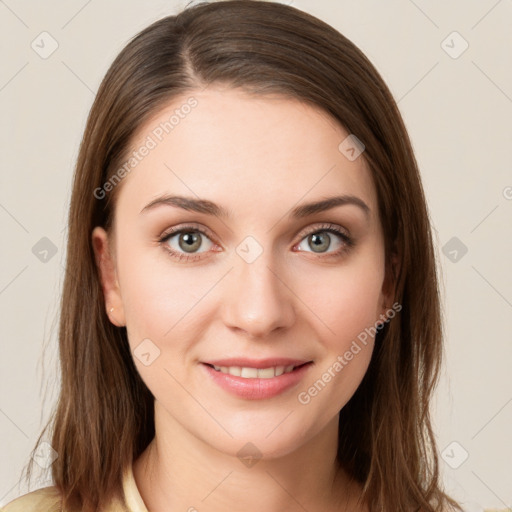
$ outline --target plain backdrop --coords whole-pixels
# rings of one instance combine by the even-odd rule
[[[330,23],[363,50],[385,79],[397,101],[410,134],[422,174],[435,234],[442,282],[446,331],[446,360],[432,411],[445,487],[472,512],[491,506],[500,509],[512,506],[512,377],[511,367],[512,259],[512,1],[504,0],[464,1],[391,0],[384,2],[368,0],[295,0],[286,2]],[[27,491],[17,482],[57,396],[57,319],[65,256],[66,220],[73,168],[87,115],[100,82],[113,59],[133,35],[154,21],[182,9],[187,2],[153,0],[145,1],[52,0],[44,2],[0,0],[0,66],[1,148],[0,221],[2,240],[0,275],[1,346],[0,363],[0,506]]]

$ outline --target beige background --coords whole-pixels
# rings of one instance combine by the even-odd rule
[[[434,410],[434,420],[441,455],[441,468],[447,489],[472,512],[488,507],[512,507],[512,371],[512,338],[510,329],[512,308],[511,242],[512,214],[512,0],[466,1],[393,0],[382,2],[367,0],[295,0],[286,2],[326,20],[357,44],[379,69],[398,102],[413,142],[425,185],[437,239],[445,297],[447,359]],[[65,226],[73,167],[86,118],[99,83],[111,62],[130,37],[150,23],[183,7],[185,2],[143,1],[53,0],[39,3],[19,0],[0,0],[0,36],[2,64],[0,68],[1,152],[0,223],[2,233],[0,276],[1,344],[0,371],[0,506],[26,491],[17,480],[56,396],[56,346],[58,306],[65,255]],[[41,45],[42,36],[48,51],[54,38],[59,47],[45,60],[30,45]],[[41,238],[47,237],[55,247],[56,254],[41,255]],[[43,359],[42,348],[45,341],[50,345]]]

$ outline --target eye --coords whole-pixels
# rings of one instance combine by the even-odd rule
[[[213,244],[210,239],[206,231],[194,226],[185,226],[178,229],[174,228],[162,236],[159,241],[172,256],[179,259],[189,261],[199,259],[201,252],[195,252],[206,245],[205,253],[210,249]],[[208,243],[203,243],[203,237],[207,239]]]
[[[212,241],[208,232],[201,228],[194,225],[188,225],[170,229],[158,240],[170,254],[175,259],[187,261],[194,261],[200,258],[203,252],[208,252],[215,245]],[[354,244],[352,238],[338,226],[331,224],[325,224],[301,233],[301,243],[296,245],[299,251],[306,252],[313,252],[319,254],[319,257],[333,257],[340,256],[348,251]],[[332,239],[337,237],[340,242],[338,247],[335,251],[327,252],[332,246]],[[305,242],[315,249],[308,251],[300,247]],[[198,252],[202,247],[203,251]],[[208,241],[204,243],[205,238]]]
[[[354,244],[352,238],[340,228],[338,226],[330,224],[325,224],[300,235],[305,238],[304,240],[310,247],[314,247],[312,252],[319,254],[327,253],[328,256],[338,256],[348,251]],[[333,235],[341,241],[337,249],[331,252],[327,252],[329,248],[333,245]],[[301,242],[301,244],[297,245],[300,251],[310,252],[300,247],[304,242]]]

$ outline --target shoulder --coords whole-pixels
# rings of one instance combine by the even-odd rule
[[[61,500],[60,494],[56,486],[52,486],[50,487],[46,487],[30,492],[15,499],[6,505],[0,508],[0,512],[60,512],[61,508],[60,504]]]

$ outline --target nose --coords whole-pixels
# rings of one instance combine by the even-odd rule
[[[294,324],[295,318],[293,286],[286,282],[286,276],[276,266],[265,250],[255,261],[248,263],[236,255],[235,267],[229,275],[223,297],[223,321],[232,330],[241,332],[248,337],[256,339],[267,339],[278,329],[284,330]]]

